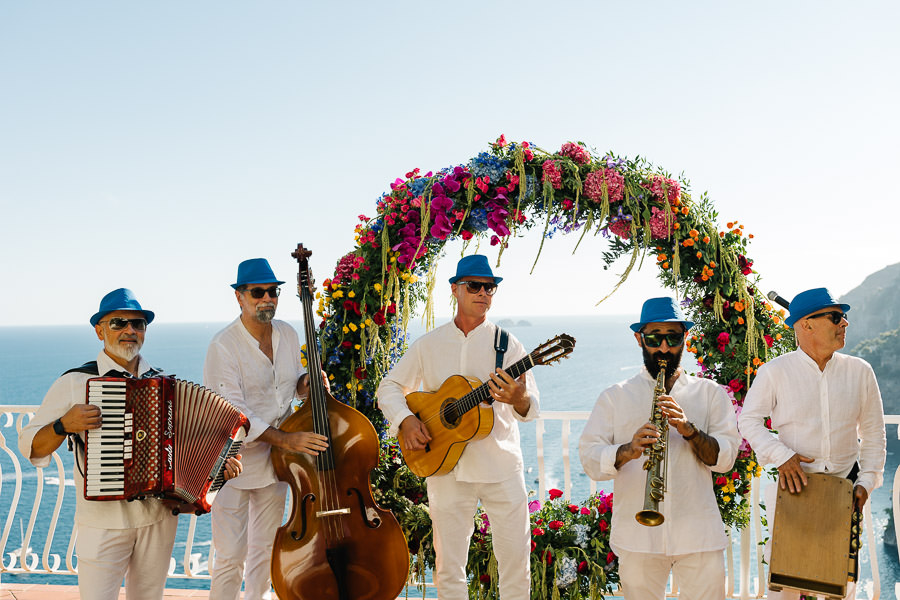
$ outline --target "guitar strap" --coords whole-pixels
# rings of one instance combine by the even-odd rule
[[[496,352],[496,357],[495,366],[498,368],[502,368],[504,355],[508,347],[508,341],[509,335],[507,331],[497,326],[495,333],[494,347]]]

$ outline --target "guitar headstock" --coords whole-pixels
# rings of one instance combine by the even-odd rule
[[[530,355],[531,358],[536,365],[548,365],[567,357],[573,352],[576,340],[575,338],[567,334],[560,334],[555,337],[545,342],[536,348]]]

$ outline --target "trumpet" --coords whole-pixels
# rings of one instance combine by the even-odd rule
[[[659,405],[659,396],[666,394],[665,383],[667,361],[659,360],[660,369],[657,378],[652,403],[650,420],[657,428],[661,435],[654,444],[646,448],[643,453],[648,457],[643,466],[647,472],[644,497],[644,509],[636,513],[635,518],[641,524],[647,526],[658,526],[664,522],[664,515],[658,511],[658,503],[663,501],[666,490],[667,474],[667,468],[668,422]]]

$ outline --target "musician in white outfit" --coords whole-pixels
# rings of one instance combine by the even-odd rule
[[[872,367],[864,360],[837,352],[844,346],[850,306],[837,302],[826,288],[816,288],[799,293],[790,303],[786,324],[793,328],[799,348],[763,365],[748,392],[739,421],[739,429],[756,453],[760,463],[777,465],[779,473],[779,484],[791,493],[801,493],[808,482],[806,473],[824,473],[852,479],[855,508],[861,510],[874,490],[882,484],[886,453],[886,437],[881,394]],[[777,489],[772,485],[766,488],[766,505],[769,526],[773,526]],[[796,599],[801,593],[785,589],[779,592],[769,591],[769,598]],[[855,584],[848,584],[846,598],[855,596]],[[765,422],[768,416],[777,435],[770,431]]]
[[[619,558],[619,575],[624,597],[628,600],[663,600],[670,571],[675,575],[681,596],[692,600],[720,600],[726,596],[723,550],[728,543],[713,489],[712,473],[731,470],[740,444],[733,405],[720,385],[711,380],[687,375],[680,366],[685,336],[693,323],[685,319],[676,301],[669,297],[647,299],[643,306],[640,321],[630,326],[643,355],[644,367],[634,377],[605,389],[600,395],[580,438],[579,453],[585,471],[593,480],[615,480],[610,545]],[[659,428],[649,420],[660,369],[659,360],[666,359],[665,390],[657,400],[668,425],[667,475],[664,497],[655,508],[665,519],[655,527],[639,523],[634,516],[645,508],[646,475],[644,450],[660,438]]]
[[[213,338],[208,349],[204,369],[204,385],[230,401],[250,419],[250,429],[242,448],[243,474],[225,485],[218,493],[212,507],[212,543],[216,554],[211,569],[210,600],[238,600],[244,582],[244,600],[271,599],[270,565],[275,534],[283,519],[287,485],[277,479],[270,458],[271,445],[314,455],[327,448],[327,437],[311,432],[283,432],[277,427],[292,411],[292,400],[307,396],[309,382],[301,363],[299,338],[293,327],[286,322],[274,319],[281,284],[265,259],[255,258],[240,262],[236,283],[231,285],[242,314]]]
[[[37,467],[48,467],[52,454],[70,434],[79,440],[75,470],[77,542],[76,546],[79,592],[83,600],[112,600],[117,598],[124,579],[128,600],[157,600],[162,598],[176,533],[178,520],[161,500],[153,499],[130,501],[88,501],[83,498],[84,485],[81,470],[84,464],[83,445],[85,430],[101,428],[101,408],[86,404],[86,381],[99,375],[119,377],[155,376],[160,371],[154,370],[140,354],[147,326],[154,319],[154,312],[143,309],[131,290],[121,288],[108,293],[101,301],[99,311],[89,320],[103,346],[95,363],[88,363],[63,375],[53,383],[36,414],[21,432],[18,442],[20,452]],[[241,463],[231,458],[224,474],[228,480],[240,473]]]
[[[531,371],[515,379],[500,370],[496,371],[495,326],[485,319],[501,277],[494,276],[484,255],[471,255],[459,260],[456,274],[449,282],[458,307],[454,320],[417,339],[405,354],[382,380],[377,392],[379,405],[389,422],[391,436],[401,430],[409,449],[423,449],[431,438],[423,423],[409,409],[404,396],[417,390],[436,391],[449,376],[461,375],[489,382],[493,399],[494,423],[491,433],[483,439],[469,443],[452,472],[427,478],[427,488],[437,561],[435,578],[441,600],[464,600],[468,599],[465,570],[474,516],[479,500],[490,518],[494,553],[498,559],[500,596],[504,600],[530,600],[530,532],[523,464],[517,422],[535,419],[539,411],[538,391]],[[502,365],[508,367],[528,354],[511,334]]]

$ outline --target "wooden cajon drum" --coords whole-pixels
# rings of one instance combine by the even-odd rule
[[[771,537],[772,542],[769,579],[769,589],[776,592],[786,588],[810,594],[841,599],[846,593],[850,560],[850,543],[853,508],[852,483],[847,479],[824,474],[807,474],[808,484],[800,494],[793,494],[779,485]]]

